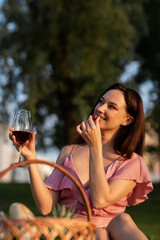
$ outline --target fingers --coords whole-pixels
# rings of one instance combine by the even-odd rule
[[[13,128],[9,128],[9,129],[11,132],[9,134],[9,139],[14,143],[12,144],[16,146],[17,144],[19,147],[20,144],[17,140],[16,142],[16,137],[14,136],[13,131],[14,129]],[[30,139],[26,141],[24,145],[27,145],[30,141],[30,143],[34,143],[35,141],[36,132],[33,132]]]
[[[13,135],[12,131],[9,135],[10,140],[14,143],[13,144],[17,150],[18,151],[20,150],[18,149],[22,146],[16,141],[16,137]]]
[[[13,128],[9,128],[10,132],[9,134],[9,138],[12,142],[12,134]]]
[[[19,146],[20,145],[19,142],[16,141],[16,137],[14,136],[12,132],[9,133],[9,139],[14,143],[12,144],[16,146],[17,144]]]
[[[91,129],[95,129],[96,126],[99,126],[99,117],[94,121],[91,115],[90,115],[87,121],[83,122],[77,126],[77,132],[81,135],[84,131],[84,133],[90,131]]]
[[[100,117],[97,117],[96,121],[95,119],[95,125],[99,127],[99,123]]]
[[[31,142],[34,141],[35,141],[36,131],[32,133],[30,140]]]
[[[87,122],[83,122],[77,126],[77,131],[80,135],[85,132],[87,132],[88,129]]]
[[[87,121],[89,129],[90,128],[94,128],[95,126],[94,120],[93,119],[91,115],[90,115]]]
[[[81,135],[82,134],[81,125],[81,124],[76,127],[77,132]]]
[[[35,145],[35,140],[36,132],[37,131],[33,132],[29,140],[28,141],[27,140],[25,144],[26,146],[29,142],[31,145]]]
[[[97,117],[96,120],[93,120],[93,118],[91,114],[86,122],[88,124],[86,126],[88,130],[90,129],[94,129],[99,126],[99,119],[101,118]]]
[[[77,126],[77,131],[81,136],[82,132],[86,131],[86,124],[87,123],[83,122]]]

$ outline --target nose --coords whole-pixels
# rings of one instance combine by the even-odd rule
[[[106,104],[104,103],[105,104],[97,105],[95,110],[101,113],[105,113],[106,111]]]

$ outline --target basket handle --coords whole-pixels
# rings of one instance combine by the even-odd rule
[[[54,167],[58,169],[64,173],[74,182],[80,193],[84,201],[86,210],[87,212],[87,220],[90,221],[91,221],[91,209],[89,201],[79,181],[67,170],[63,167],[53,162],[49,162],[51,161],[32,159],[34,160],[28,160],[16,163],[13,165],[12,165],[6,169],[1,172],[0,173],[0,180],[6,173],[10,172],[9,171],[21,166],[35,163],[44,164],[46,164]]]

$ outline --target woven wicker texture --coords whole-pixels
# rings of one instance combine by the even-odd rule
[[[91,211],[89,202],[82,187],[75,177],[71,174],[65,169],[55,163],[43,160],[31,160],[26,162],[17,163],[11,166],[2,172],[0,174],[0,179],[9,171],[23,165],[35,163],[43,164],[47,164],[51,166],[55,167],[66,174],[75,184],[79,190],[83,198],[86,208],[87,215],[88,221],[82,221],[74,219],[63,218],[47,217],[36,217],[33,219],[10,219],[0,220],[0,240],[16,240],[14,239],[23,240],[40,240],[62,240],[60,239],[69,240],[94,240],[96,237],[96,230],[95,226],[91,222]]]

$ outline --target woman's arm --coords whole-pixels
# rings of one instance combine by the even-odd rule
[[[41,177],[39,169],[38,164],[31,164],[29,167],[30,182],[32,194],[37,207],[41,214],[46,215],[50,213],[52,211],[53,205],[57,203],[59,198],[59,194],[61,194],[57,191],[51,190],[47,188]]]
[[[95,122],[92,119],[92,117],[89,117],[85,124],[84,122],[77,127],[77,132],[83,137],[87,144],[88,144],[90,153],[89,166],[89,185],[92,202],[93,206],[96,208],[102,208],[110,205],[116,202],[125,196],[130,192],[132,191],[136,184],[134,181],[124,180],[117,180],[111,181],[109,184],[106,178],[104,168],[102,150],[102,143],[101,132],[99,126],[99,119],[97,118]]]
[[[41,177],[39,169],[38,164],[30,164],[29,167],[30,182],[32,194],[38,209],[44,215],[45,215],[51,212],[54,204],[58,202],[60,192],[56,191],[49,190],[43,181]],[[26,160],[36,159],[35,141],[35,137],[36,133],[34,132],[30,140],[26,142],[25,146],[22,147],[22,154],[28,159]],[[19,150],[19,145],[17,141],[16,143],[16,139],[15,136],[12,135],[12,129],[10,129],[10,138],[13,142],[17,150]],[[59,162],[63,160],[62,159],[64,155],[63,150],[62,152],[59,156],[57,161]]]
[[[104,169],[103,162],[101,159],[101,155],[99,150],[98,149],[94,147],[90,147],[90,155],[89,178],[89,182],[90,190],[92,201],[93,206],[97,208],[103,208],[112,204],[118,201],[132,191],[136,184],[134,181],[130,180],[114,180],[109,183],[108,182],[106,178]]]
[[[53,205],[57,203],[59,199],[60,195],[60,192],[58,191],[48,189],[41,177],[40,174],[39,168],[37,164],[31,164],[29,168],[30,177],[31,181],[31,188],[34,199],[38,208],[43,215],[45,215],[51,212],[53,208]],[[57,159],[56,163],[59,164],[64,160],[67,155],[68,157],[68,155],[70,151],[70,146],[65,146],[61,151]]]

